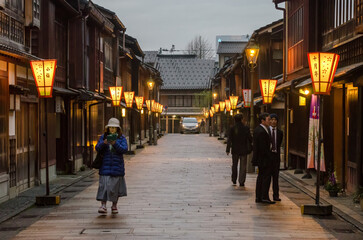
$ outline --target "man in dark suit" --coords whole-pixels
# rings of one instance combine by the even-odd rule
[[[262,113],[259,115],[260,125],[255,128],[253,135],[253,151],[252,166],[258,166],[258,174],[256,182],[256,202],[259,203],[259,202],[271,204],[276,203],[270,200],[269,195],[269,190],[271,179],[272,167],[271,144],[271,135],[269,126],[270,124],[270,117],[268,113]]]
[[[271,141],[271,151],[273,163],[272,174],[273,201],[282,201],[279,197],[279,179],[278,181],[279,176],[280,162],[281,161],[280,156],[280,148],[282,143],[283,137],[283,133],[277,126],[278,121],[278,117],[277,114],[274,113],[270,114],[270,119]]]
[[[239,182],[240,186],[243,187],[246,179],[247,154],[251,153],[252,143],[252,137],[249,128],[242,123],[243,115],[238,113],[234,118],[235,120],[235,124],[229,131],[226,150],[228,156],[232,147],[232,174],[231,179],[234,185],[236,184],[237,176],[237,167],[240,159]]]

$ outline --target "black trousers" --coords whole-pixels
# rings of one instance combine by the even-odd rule
[[[270,200],[269,195],[269,190],[271,182],[272,169],[272,165],[268,165],[270,166],[266,166],[260,167],[258,169],[258,174],[256,182],[256,200]]]
[[[247,156],[247,155],[232,154],[232,172],[231,179],[233,183],[235,183],[237,179],[237,175],[239,175],[238,180],[240,185],[242,185],[245,183],[246,177]],[[237,168],[238,170],[238,162],[240,162],[240,163],[239,174],[237,170]]]
[[[280,162],[280,158],[278,153],[272,153],[273,160],[272,177],[272,181],[273,197],[274,199],[278,199],[279,197],[279,176]]]

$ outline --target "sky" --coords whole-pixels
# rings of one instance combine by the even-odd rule
[[[174,45],[176,50],[185,50],[187,45],[195,36],[200,35],[209,41],[214,49],[217,35],[251,35],[253,31],[283,17],[282,10],[276,10],[272,0],[165,0],[91,0],[95,3],[116,13],[127,29],[125,33],[137,39],[143,51],[156,50],[160,48],[169,49]]]

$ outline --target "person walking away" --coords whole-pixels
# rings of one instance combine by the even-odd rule
[[[239,176],[238,180],[241,187],[243,187],[245,183],[246,177],[247,153],[248,154],[251,152],[252,146],[251,147],[252,141],[252,137],[249,128],[242,123],[243,118],[243,114],[238,114],[234,116],[235,124],[229,131],[226,150],[228,156],[232,147],[232,172],[231,179],[234,185],[236,184],[237,176],[238,174]],[[238,162],[240,162],[239,174],[237,172],[238,167]]]
[[[282,201],[279,197],[279,178],[280,160],[281,162],[280,155],[280,148],[282,143],[283,137],[283,133],[277,126],[278,122],[278,118],[277,114],[273,113],[271,114],[270,115],[270,119],[271,141],[271,148],[273,165],[272,172],[272,180],[273,196],[273,200],[276,201]]]
[[[260,125],[255,128],[253,135],[253,149],[252,166],[258,166],[258,174],[256,182],[256,203],[265,203],[272,204],[276,202],[270,200],[269,195],[269,190],[271,179],[272,168],[271,145],[271,137],[269,125],[270,125],[270,118],[268,113],[261,113],[259,116]]]
[[[201,133],[205,133],[205,127],[206,123],[203,118],[200,124],[200,129]]]
[[[98,153],[103,155],[103,160],[102,165],[99,170],[99,185],[96,199],[101,202],[101,206],[98,211],[99,213],[103,214],[107,213],[107,209],[106,205],[107,201],[112,201],[111,214],[118,214],[117,203],[119,197],[127,196],[127,192],[125,178],[125,167],[123,155],[128,150],[127,141],[125,137],[122,133],[119,120],[115,118],[110,118],[108,124],[106,127],[106,132],[100,137],[95,149]]]

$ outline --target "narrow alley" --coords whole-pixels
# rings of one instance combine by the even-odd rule
[[[254,194],[256,174],[248,174],[245,188],[232,186],[230,179],[230,157],[225,156],[225,145],[205,134],[195,135],[179,135],[169,134],[162,138],[157,146],[146,148],[136,155],[126,160],[126,179],[129,196],[119,199],[119,215],[111,215],[108,204],[108,215],[101,215],[97,213],[99,204],[95,199],[98,183],[96,182],[89,187],[77,194],[74,198],[68,199],[60,206],[56,207],[29,227],[19,233],[14,239],[128,239],[262,239],[267,237],[271,239],[335,239],[336,237],[327,231],[310,216],[301,215],[299,207],[282,193],[282,201],[273,205],[256,204]]]

